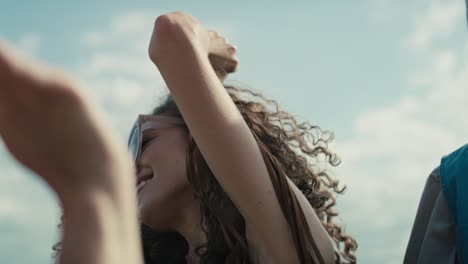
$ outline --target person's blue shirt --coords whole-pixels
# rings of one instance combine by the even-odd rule
[[[468,263],[468,144],[441,159],[440,173],[442,188],[449,207],[453,214],[456,226],[456,237],[457,257],[458,263]]]

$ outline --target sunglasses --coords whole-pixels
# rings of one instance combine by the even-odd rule
[[[136,165],[140,157],[142,148],[142,143],[143,133],[147,130],[155,129],[177,125],[185,125],[184,121],[180,118],[160,115],[144,115],[140,114],[132,127],[129,138],[128,143],[128,147],[133,159],[134,164]]]

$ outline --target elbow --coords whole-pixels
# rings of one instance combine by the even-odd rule
[[[170,48],[170,44],[175,42],[174,41],[176,33],[176,26],[175,20],[171,19],[170,15],[165,14],[165,15],[158,16],[154,23],[153,30],[148,50],[149,57],[155,64],[162,59],[163,55],[168,53],[168,48]]]
[[[174,20],[175,19],[172,19],[170,14],[165,14],[157,17],[154,23],[153,30],[154,34],[158,36],[170,35],[174,31],[175,25],[176,24]]]
[[[179,12],[165,14],[158,17],[157,18],[154,23],[153,32],[148,50],[150,59],[156,64],[171,54],[176,54],[179,50],[187,47],[187,44],[192,44],[193,40],[187,27],[184,23],[183,14]]]

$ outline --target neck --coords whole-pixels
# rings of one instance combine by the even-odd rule
[[[199,258],[195,251],[197,247],[204,244],[207,240],[206,235],[203,231],[200,222],[201,217],[200,210],[199,200],[194,200],[189,206],[185,205],[183,211],[180,212],[179,217],[176,218],[178,222],[174,222],[174,229],[185,238],[189,245],[189,251],[186,257],[188,263],[199,263]]]
[[[188,263],[192,264],[195,263],[199,263],[199,259],[195,251],[197,247],[204,244],[207,240],[206,236],[201,227],[200,201],[194,198],[193,192],[184,192],[180,193],[173,199],[164,201],[165,205],[158,208],[173,208],[166,211],[164,214],[156,213],[147,219],[147,223],[151,223],[150,226],[156,230],[170,230],[178,232],[187,242],[189,246],[189,250],[186,258]]]

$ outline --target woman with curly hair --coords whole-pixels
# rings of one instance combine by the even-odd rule
[[[324,171],[319,171],[314,165],[322,155],[331,165],[337,165],[340,160],[327,149],[327,143],[332,139],[318,128],[307,123],[298,123],[293,116],[279,109],[277,103],[251,91],[230,86],[224,86],[245,121],[258,145],[283,213],[286,213],[288,223],[292,228],[294,244],[301,249],[300,263],[333,263],[332,245],[323,228],[336,243],[337,249],[342,245],[343,252],[336,251],[336,262],[356,262],[353,253],[357,245],[351,237],[344,235],[339,226],[331,221],[337,215],[334,211],[335,198],[333,194],[342,192],[336,180],[332,180]],[[218,181],[205,160],[184,122],[178,123],[186,140],[183,146],[186,153],[186,168],[180,180],[185,185],[189,184],[190,188],[183,190],[195,205],[195,210],[200,210],[193,222],[200,218],[206,227],[202,232],[203,243],[192,245],[179,234],[183,232],[172,232],[171,223],[165,228],[154,222],[166,217],[173,219],[178,219],[170,215],[161,216],[159,212],[164,212],[173,208],[185,208],[189,202],[174,200],[183,195],[169,188],[165,189],[164,179],[157,180],[162,166],[154,167],[155,172],[141,172],[142,183],[139,189],[141,214],[143,223],[148,224],[142,226],[142,236],[146,263],[167,263],[160,260],[172,259],[168,263],[185,263],[185,256],[191,247],[201,263],[273,263],[273,260],[258,257],[260,261],[256,262],[250,260],[257,250],[252,246],[258,241],[248,241],[249,235],[245,220],[240,212]],[[164,103],[154,109],[150,115],[139,117],[147,120],[148,129],[143,131],[142,148],[151,160],[151,149],[167,154],[173,146],[167,148],[157,141],[166,135],[164,131],[151,130],[149,123],[154,122],[154,127],[161,126],[167,116],[177,122],[183,118],[172,96],[168,96]],[[268,217],[261,220],[267,225]],[[274,227],[270,227],[270,232],[274,232]],[[166,230],[158,233],[154,230]],[[164,195],[165,190],[170,194]]]
[[[297,121],[292,115],[280,110],[277,103],[249,90],[222,85],[227,74],[234,72],[238,64],[234,47],[216,33],[205,29],[193,16],[178,12],[160,16],[156,21],[148,53],[162,75],[171,93],[163,103],[156,107],[150,115],[140,115],[131,132],[129,144],[137,174],[129,172],[130,163],[104,128],[88,99],[62,83],[43,76],[33,78],[36,82],[20,83],[31,91],[42,85],[48,101],[60,99],[75,111],[51,115],[50,128],[37,124],[44,132],[54,128],[65,133],[40,133],[45,138],[71,140],[78,152],[59,155],[54,151],[50,158],[42,162],[30,162],[34,154],[40,153],[35,149],[24,156],[15,149],[28,148],[21,144],[15,144],[15,136],[10,138],[9,148],[18,159],[42,176],[58,194],[64,209],[64,236],[59,255],[61,263],[138,263],[142,256],[135,249],[135,221],[129,213],[136,212],[126,176],[133,174],[137,181],[138,219],[140,221],[144,263],[356,263],[354,252],[357,247],[355,240],[345,234],[339,225],[333,222],[335,196],[343,191],[333,179],[315,165],[322,159],[335,166],[340,160],[326,147],[332,137],[315,126]],[[54,166],[52,161],[62,161],[66,166]],[[82,161],[69,161],[79,157]],[[88,202],[80,204],[81,198]]]

